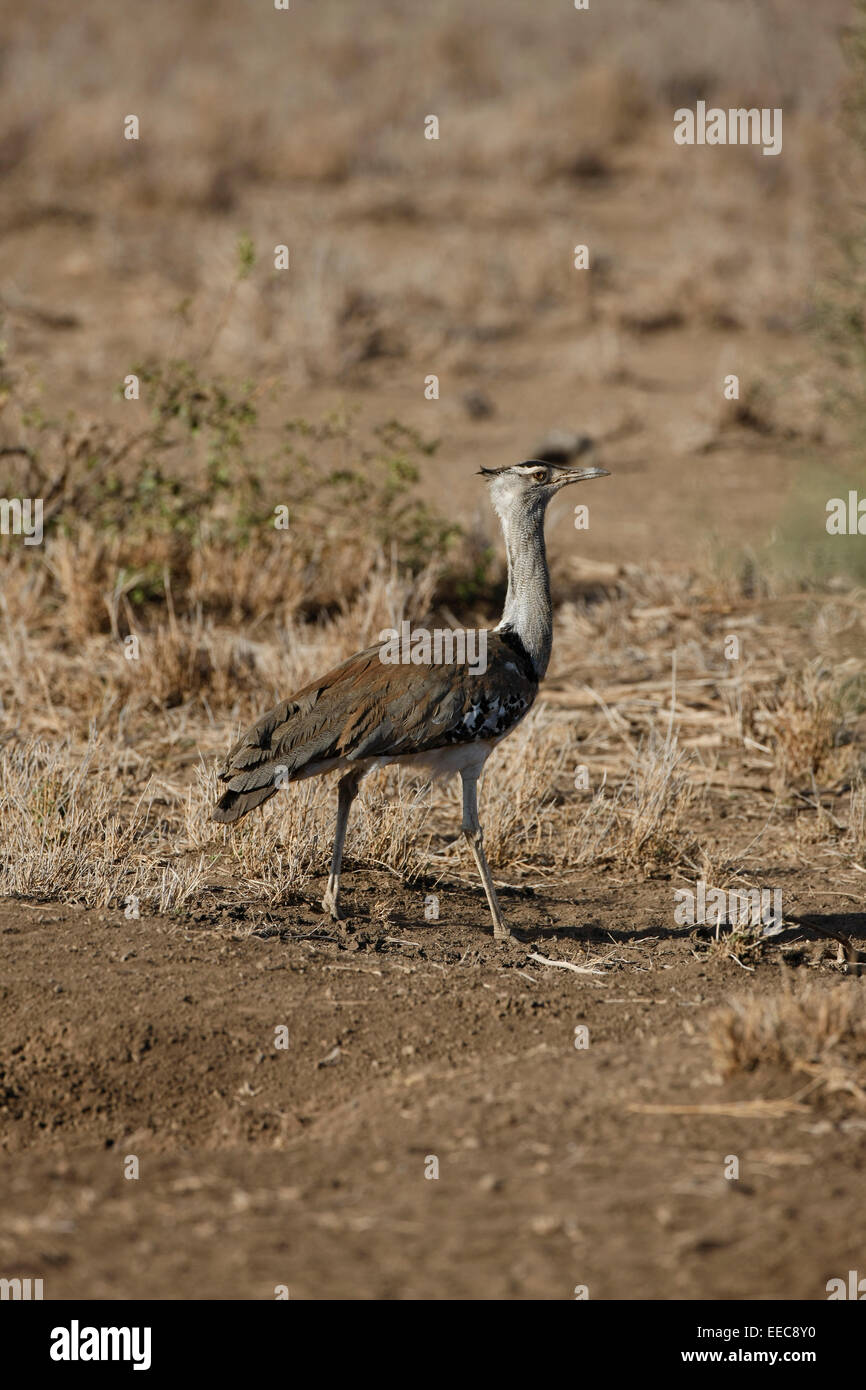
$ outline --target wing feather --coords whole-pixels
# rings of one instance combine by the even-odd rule
[[[392,755],[420,753],[501,734],[526,713],[537,693],[537,678],[525,653],[507,634],[487,633],[487,670],[475,675],[466,665],[410,665],[382,663],[378,646],[360,652],[264,714],[232,747],[218,775],[229,787],[217,804],[215,820],[235,820],[276,791],[278,769],[289,780],[311,764],[337,759],[353,761]]]

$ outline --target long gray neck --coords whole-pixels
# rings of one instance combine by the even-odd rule
[[[531,659],[539,680],[543,678],[549,663],[552,645],[552,608],[544,536],[544,507],[537,507],[528,512],[506,512],[500,514],[508,560],[508,588],[500,628],[512,630],[517,634]]]

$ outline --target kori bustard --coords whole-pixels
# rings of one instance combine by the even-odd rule
[[[322,906],[335,920],[340,918],[340,871],[349,813],[363,776],[373,768],[396,762],[433,776],[461,773],[463,804],[462,831],[472,851],[486,893],[496,938],[509,936],[484,852],[477,806],[477,783],[484,765],[496,744],[517,726],[531,708],[549,663],[552,643],[552,608],[544,536],[545,513],[553,496],[567,485],[608,474],[603,467],[574,467],[532,460],[504,468],[479,470],[488,480],[491,500],[501,522],[507,552],[508,580],[504,612],[497,628],[486,633],[486,670],[472,670],[468,664],[385,664],[380,645],[358,653],[265,714],[233,745],[218,776],[228,786],[214,807],[213,819],[226,824],[239,820],[289,782],[339,769],[337,817],[330,875]]]

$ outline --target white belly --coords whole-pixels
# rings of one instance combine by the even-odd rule
[[[375,760],[369,766],[376,767],[396,763],[423,776],[443,778],[465,770],[480,771],[498,740],[479,740],[474,743],[450,746],[421,753],[385,756]]]
[[[291,778],[292,782],[308,779],[338,768],[342,770],[359,769],[365,774],[377,768],[396,763],[424,778],[442,779],[465,770],[480,772],[487,759],[502,736],[498,738],[454,745],[419,753],[384,755],[377,758],[361,759],[332,758],[309,764]]]

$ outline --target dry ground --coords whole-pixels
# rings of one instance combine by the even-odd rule
[[[832,396],[845,374],[821,346],[821,309],[840,232],[856,226],[857,153],[841,133],[843,3],[767,5],[625,3],[584,13],[515,3],[390,7],[151,4],[135,16],[96,1],[5,14],[1,232],[0,495],[46,497],[45,544],[0,536],[0,1277],[43,1277],[46,1298],[270,1298],[281,1284],[296,1298],[573,1298],[807,1298],[864,1263],[866,783],[866,597],[858,538],[828,550],[823,506],[856,485],[863,468]],[[366,784],[346,849],[348,921],[335,928],[319,910],[334,810],[332,782],[295,788],[231,836],[208,823],[215,762],[241,724],[402,617],[488,622],[501,598],[502,566],[476,468],[531,456],[553,428],[589,432],[612,476],[587,488],[588,531],[562,506],[549,519],[557,612],[554,660],[536,712],[492,758],[481,802],[489,852],[515,941],[493,944],[482,894],[456,835],[457,793],[384,776]],[[674,147],[671,110],[697,100],[784,107],[784,155]],[[701,879],[714,888],[781,890],[785,929],[679,927],[674,894]],[[140,401],[117,397],[127,372],[141,376]],[[572,269],[575,243],[591,245],[592,272]],[[119,138],[127,112],[142,119],[138,144]],[[291,246],[291,271],[273,271],[272,246]],[[440,114],[440,142],[422,140],[427,113]],[[740,374],[741,400],[723,400],[726,373]],[[427,374],[440,376],[440,400],[424,400]]]
[[[222,921],[125,920],[121,914],[18,906],[3,911],[3,950],[10,969],[5,997],[4,1125],[11,1148],[1,1161],[8,1200],[0,1228],[4,1267],[45,1277],[46,1297],[271,1298],[280,1284],[296,1298],[569,1298],[580,1284],[595,1298],[822,1298],[827,1280],[859,1265],[864,1111],[844,1090],[817,1097],[814,1075],[772,1064],[720,1084],[707,1036],[708,1017],[733,993],[765,1002],[792,971],[844,989],[823,946],[776,950],[747,976],[739,963],[671,935],[669,893],[594,875],[562,884],[531,909],[535,953],[592,964],[586,976],[527,960],[524,947],[496,946],[481,933],[478,895],[458,895],[445,926],[419,925],[417,895],[391,892],[396,918],[383,929],[362,916],[335,932],[310,908],[270,914],[268,926]],[[839,923],[838,907],[803,894],[805,904]],[[122,1176],[130,1153],[141,1160],[138,1182]],[[589,1028],[589,1048],[574,1049],[575,1025]],[[274,1050],[275,1029],[288,1026],[289,1050]],[[739,1181],[722,1176],[730,1155],[740,1158]],[[361,898],[366,909],[380,886],[365,878]],[[439,1160],[439,1180],[424,1179],[431,1155]],[[845,922],[863,936],[864,915]]]

